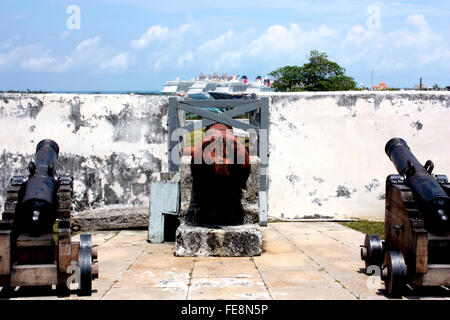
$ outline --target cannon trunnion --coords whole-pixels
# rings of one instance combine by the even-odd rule
[[[426,286],[450,286],[450,233],[448,219],[450,195],[450,183],[445,175],[432,175],[433,164],[428,160],[423,168],[412,154],[404,141],[398,138],[393,138],[386,144],[386,152],[394,164],[400,174],[390,174],[386,180],[385,221],[385,242],[381,241],[378,235],[366,235],[364,243],[361,247],[361,257],[365,262],[367,270],[379,267],[381,277],[384,281],[387,293],[392,296],[400,296],[408,283],[411,287]]]
[[[28,167],[30,174],[27,178],[20,176],[13,176],[7,188],[4,209],[0,223],[0,287],[11,288],[18,286],[38,286],[55,285],[61,291],[68,293],[72,283],[78,283],[78,295],[90,295],[92,290],[92,279],[98,277],[97,252],[97,247],[92,246],[90,234],[80,235],[80,242],[73,242],[71,232],[71,211],[73,192],[73,178],[69,175],[56,175],[55,167],[59,152],[59,148],[56,142],[46,139],[38,143],[36,150],[35,162],[30,162]]]

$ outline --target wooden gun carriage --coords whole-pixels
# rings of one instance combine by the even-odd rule
[[[366,267],[376,266],[380,268],[386,291],[391,296],[401,295],[407,284],[412,287],[425,286],[450,286],[450,235],[448,215],[450,210],[450,183],[445,175],[432,175],[433,163],[428,160],[423,168],[410,152],[406,142],[397,138],[390,140],[386,146],[386,152],[396,166],[400,174],[390,174],[386,180],[385,221],[385,242],[381,241],[379,235],[366,235],[364,243],[361,247],[361,258],[365,261]]]
[[[15,176],[11,179],[7,189],[4,209],[0,223],[0,286],[6,288],[13,288],[17,286],[45,286],[54,285],[65,293],[69,292],[71,283],[78,283],[78,295],[91,295],[92,289],[92,279],[98,277],[97,252],[97,247],[91,244],[91,235],[81,233],[79,242],[72,242],[70,223],[73,192],[73,178],[69,175],[56,175],[54,169],[54,163],[57,158],[59,149],[55,141],[43,140],[37,145],[36,163],[29,162],[30,176],[26,178],[22,176]]]

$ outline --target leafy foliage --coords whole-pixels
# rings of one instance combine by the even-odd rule
[[[352,90],[356,90],[356,83],[352,77],[345,75],[345,69],[335,62],[328,60],[326,53],[315,50],[310,52],[309,61],[301,66],[286,66],[272,71],[269,75],[274,76],[277,80],[273,85],[277,91],[327,91]]]
[[[269,73],[269,75],[274,76],[277,80],[271,85],[278,91],[284,92],[289,91],[295,91],[295,89],[302,89],[298,86],[302,81],[301,74],[302,68],[298,66],[285,66]]]

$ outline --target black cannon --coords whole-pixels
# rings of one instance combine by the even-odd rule
[[[33,235],[39,235],[46,232],[51,232],[56,218],[57,192],[59,182],[56,176],[55,166],[59,153],[59,148],[55,141],[46,139],[38,143],[36,150],[35,162],[30,161],[28,166],[29,172],[28,180],[24,184],[24,189],[17,206],[18,208],[18,214],[15,220],[18,232],[27,232]]]
[[[408,146],[404,140],[399,138],[393,138],[386,143],[385,152],[394,164],[398,172],[404,179],[406,184],[413,192],[414,198],[417,203],[420,210],[423,214],[423,218],[427,230],[439,233],[443,232],[450,231],[450,198],[441,186],[435,177],[431,174],[434,167],[433,161],[428,160],[423,167],[411,152]]]
[[[394,164],[399,174],[388,175],[386,182],[385,217],[385,242],[381,241],[380,235],[367,234],[364,243],[361,247],[361,257],[365,262],[367,270],[373,272],[378,269],[384,282],[387,293],[392,296],[400,296],[408,283],[411,287],[428,286],[450,286],[450,185],[446,176],[432,174],[434,165],[429,159],[423,167],[412,153],[404,140],[399,138],[393,138],[385,145],[385,152]]]
[[[91,236],[87,234],[81,234],[79,242],[71,242],[71,214],[73,191],[73,178],[69,175],[56,175],[56,166],[59,153],[58,144],[52,140],[46,139],[39,142],[36,148],[35,162],[30,161],[28,166],[29,174],[28,178],[21,176],[15,176],[11,179],[7,189],[4,209],[0,223],[0,287],[11,288],[18,286],[41,286],[56,285],[60,291],[69,292],[71,283],[78,283],[79,295],[90,295],[92,290],[92,279],[98,277],[98,266],[95,260],[97,256],[97,248],[91,244]]]

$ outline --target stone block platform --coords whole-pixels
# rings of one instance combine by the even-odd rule
[[[197,256],[201,257],[212,256],[231,257],[256,256],[261,254],[262,236],[261,226],[254,224],[246,224],[234,226],[224,226],[210,227],[192,226],[183,224],[178,227],[176,233],[175,256]]]

